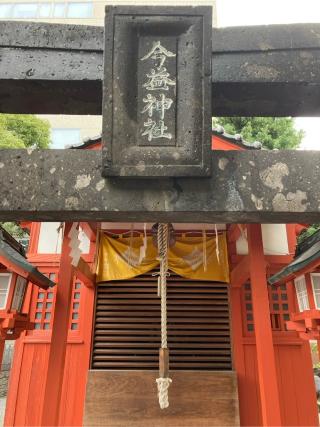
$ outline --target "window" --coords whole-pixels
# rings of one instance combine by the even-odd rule
[[[13,12],[13,18],[24,18],[28,19],[33,18],[37,16],[37,12],[38,6],[36,3],[19,3],[14,5]]]
[[[294,280],[296,291],[298,302],[300,312],[304,311],[305,310],[309,310],[309,303],[307,291],[305,278],[304,276],[300,276]]]
[[[91,3],[69,3],[68,7],[67,16],[69,18],[89,18],[93,16],[93,4]]]
[[[12,5],[10,4],[3,4],[1,5],[0,6],[0,17],[1,19],[6,18],[10,18],[12,13]]]
[[[55,304],[57,287],[55,287],[46,291],[39,289],[35,295],[34,306],[34,311],[32,315],[32,319],[35,323],[35,329],[42,331],[51,329],[54,316],[54,308]],[[79,326],[80,314],[79,309],[81,302],[81,295],[83,284],[74,278],[73,285],[73,290],[71,300],[71,308],[69,325],[69,329],[78,332],[80,328]],[[47,277],[57,277],[57,271],[45,273]]]
[[[9,287],[11,282],[12,274],[10,273],[0,273],[0,309],[5,309],[7,301],[9,291]]]
[[[36,301],[35,311],[34,315],[35,329],[42,330],[47,330],[51,328],[52,316],[53,303],[52,302],[48,303],[47,300],[50,299],[53,301],[53,291],[44,291],[39,288]],[[51,272],[47,275],[50,276]]]
[[[44,3],[39,5],[39,10],[38,14],[39,18],[49,18],[51,16],[52,10],[52,4],[50,3]]]
[[[32,19],[55,18],[77,18],[75,19],[90,18],[93,16],[93,5],[92,1],[73,2],[61,1],[55,3],[54,1],[49,1],[42,3],[38,1],[31,2],[18,2],[13,3],[7,2],[3,4],[0,4],[0,19]]]
[[[319,309],[320,309],[320,273],[313,273],[309,276],[311,276],[311,280],[312,284],[314,299],[316,308]]]
[[[64,148],[69,145],[79,144],[80,142],[80,129],[52,129],[52,148]]]
[[[54,5],[53,13],[53,17],[56,18],[63,18],[65,17],[66,5],[65,3],[58,3]]]
[[[278,286],[273,285],[268,287],[268,293],[270,312],[270,316],[271,326],[273,331],[279,331],[283,332],[287,330],[286,325],[286,321],[289,320],[289,305],[287,301],[284,304],[282,300],[287,300],[287,294],[286,285]],[[242,289],[241,293],[242,295],[242,302],[244,309],[245,307],[246,316],[244,320],[244,332],[247,333],[247,332],[252,333],[254,330],[254,323],[252,301],[252,297],[250,288],[250,284],[246,284]]]
[[[73,285],[72,302],[72,307],[70,315],[70,329],[74,331],[79,330],[79,309],[81,296],[82,284],[77,280],[76,279]]]

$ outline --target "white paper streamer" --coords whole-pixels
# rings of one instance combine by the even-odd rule
[[[207,270],[207,252],[206,235],[206,230],[204,229],[202,230],[202,234],[203,252],[203,269],[205,273]]]
[[[215,224],[215,231],[216,247],[216,254],[219,265],[220,263],[220,257],[219,242],[217,226],[217,224]]]
[[[133,232],[134,234],[133,224],[131,223],[130,235],[129,244],[129,250],[128,263],[130,266],[134,266],[133,259]]]
[[[80,245],[78,225],[80,223],[76,222],[75,221],[72,225],[72,226],[68,235],[68,236],[70,240],[69,246],[71,250],[70,253],[71,261],[71,265],[75,267],[77,267],[80,259],[81,254]]]
[[[141,247],[140,246],[139,264],[141,264],[143,260],[146,256],[147,246],[147,225],[148,224],[144,223],[144,230],[143,243]]]

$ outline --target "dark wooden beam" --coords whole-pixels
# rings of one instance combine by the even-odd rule
[[[0,220],[65,221],[76,221],[177,222],[245,223],[249,222],[270,223],[281,223],[318,222],[320,212],[320,197],[319,176],[320,152],[294,151],[212,151],[212,177],[194,179],[184,178],[167,179],[101,178],[101,152],[88,150],[0,150]]]
[[[240,262],[232,269],[231,274],[230,282],[233,287],[240,287],[248,281],[250,277],[249,261],[249,257],[248,256],[244,256]]]
[[[227,236],[228,242],[232,243],[237,241],[240,238],[241,234],[242,230],[241,232],[242,227],[244,231],[245,226],[241,224],[230,224],[227,230]]]
[[[78,265],[75,268],[75,273],[78,278],[79,279],[86,285],[84,286],[93,287],[96,281],[96,277],[94,273],[92,271],[89,265],[83,258],[84,257],[80,257]]]
[[[313,116],[320,115],[320,24],[283,25],[213,29],[212,75],[213,103],[213,115],[228,115]],[[94,27],[70,25],[16,22],[0,22],[0,112],[16,113],[69,114],[101,114],[103,63],[103,27]]]

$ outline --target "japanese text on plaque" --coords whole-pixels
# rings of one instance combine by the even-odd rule
[[[147,115],[147,119],[144,123],[144,129],[142,131],[142,136],[146,136],[149,142],[150,141],[161,138],[172,139],[172,134],[165,121],[166,111],[170,109],[174,101],[170,96],[170,92],[175,90],[176,82],[171,76],[164,64],[171,58],[176,56],[176,54],[171,52],[161,45],[161,41],[153,42],[153,47],[140,61],[144,61],[150,58],[154,60],[154,67],[146,74],[147,80],[142,86],[148,91],[147,95],[143,98],[143,102],[145,105],[141,112]]]

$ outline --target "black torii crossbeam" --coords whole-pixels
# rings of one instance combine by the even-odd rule
[[[165,178],[158,180],[101,178],[101,153],[81,150],[47,150],[30,152],[26,150],[0,150],[0,220],[30,219],[34,221],[111,220],[139,221],[224,222],[318,222],[320,210],[319,174],[320,152],[210,152],[213,173],[210,178]],[[301,25],[222,29],[213,29],[212,70],[213,115],[276,116],[319,114],[320,82],[320,24]],[[0,111],[11,113],[31,113],[100,114],[103,70],[103,28],[95,27],[6,22],[0,22]]]
[[[320,188],[319,184],[320,152],[286,151],[212,151],[212,178],[157,179],[143,179],[101,178],[101,155],[100,151],[80,150],[36,150],[29,153],[25,150],[0,150],[0,220],[11,220],[26,219],[34,221],[70,221],[183,222],[239,223],[250,222],[265,223],[318,222],[320,211]]]
[[[213,116],[320,116],[320,24],[292,24],[280,25],[224,28],[212,30],[212,70]],[[0,21],[0,111],[6,113],[69,114],[101,114],[102,107],[103,53],[104,28],[90,26]]]

